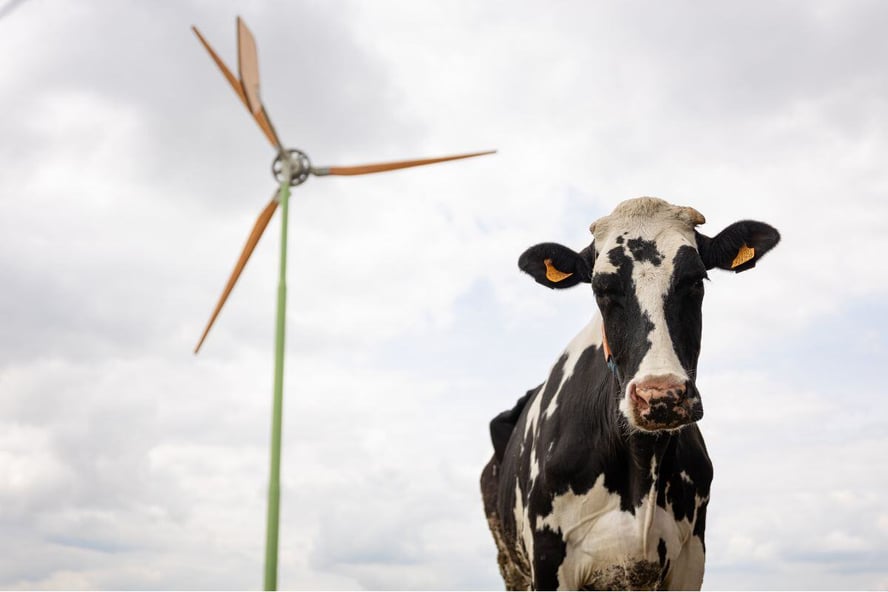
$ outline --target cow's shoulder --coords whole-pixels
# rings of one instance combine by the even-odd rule
[[[564,437],[583,436],[583,432],[589,433],[579,422],[585,417],[598,418],[602,391],[606,391],[611,377],[602,352],[602,328],[600,316],[596,315],[571,341],[553,365],[539,395],[529,406],[528,419],[525,430],[533,430],[532,438],[536,441],[551,446]]]
[[[570,490],[576,493],[585,492],[592,488],[602,473],[620,461],[622,446],[620,438],[625,428],[620,423],[614,378],[605,361],[599,342],[594,342],[572,351],[565,365],[568,369],[557,393],[552,398],[552,402],[545,410],[538,436],[540,446],[545,452],[541,457],[541,473],[549,491],[555,494]]]
[[[700,497],[708,497],[713,476],[713,466],[706,447],[703,436],[696,423],[685,427],[679,432],[679,436],[676,440],[675,461],[682,472],[694,483]]]

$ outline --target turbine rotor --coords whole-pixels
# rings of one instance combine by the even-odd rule
[[[313,172],[311,163],[308,157],[303,151],[296,149],[289,149],[278,153],[272,164],[272,172],[278,183],[282,183],[286,182],[292,187],[300,185],[306,181],[309,175]]]

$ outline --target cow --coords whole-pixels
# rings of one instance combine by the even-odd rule
[[[536,244],[521,255],[518,266],[537,282],[554,290],[590,283],[599,310],[554,363],[547,380],[521,397],[513,408],[498,415],[489,423],[494,454],[482,472],[481,486],[486,516],[497,548],[501,574],[508,589],[699,589],[703,582],[706,514],[713,471],[697,422],[704,414],[695,380],[701,345],[704,282],[713,268],[742,272],[750,269],[781,240],[778,231],[766,223],[746,220],[734,223],[711,238],[696,230],[706,220],[695,208],[675,206],[657,198],[644,197],[621,202],[611,214],[591,224],[592,242],[578,253],[558,243]]]

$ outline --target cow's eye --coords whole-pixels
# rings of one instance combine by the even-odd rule
[[[594,277],[592,283],[595,297],[600,309],[604,310],[622,306],[625,298],[623,283],[618,275],[614,274],[602,274]]]
[[[622,309],[622,302],[620,298],[607,295],[597,295],[596,300],[600,309],[603,311],[616,311]]]
[[[704,275],[700,276],[694,276],[686,278],[680,283],[680,286],[693,294],[702,294],[704,291],[704,279],[709,279]]]
[[[621,290],[614,286],[612,286],[605,289],[597,289],[595,292],[595,296],[598,303],[601,308],[608,308],[622,305],[624,296]]]
[[[616,274],[602,274],[594,277],[592,283],[593,289],[596,295],[615,294],[622,293],[622,283]]]

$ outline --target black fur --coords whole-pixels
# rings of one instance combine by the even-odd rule
[[[547,287],[561,289],[572,287],[582,282],[589,283],[591,279],[591,246],[578,253],[565,246],[555,243],[542,243],[529,248],[520,256],[518,264],[520,269],[533,277],[535,281]],[[547,269],[544,262],[548,259],[559,272],[573,274],[558,282],[552,282],[546,276]]]
[[[634,376],[644,357],[651,347],[651,343],[648,337],[655,327],[648,315],[642,311],[635,293],[635,287],[632,278],[634,263],[633,259],[626,255],[622,247],[617,247],[607,253],[610,262],[618,271],[611,274],[596,274],[593,280],[593,286],[598,306],[601,311],[609,344],[619,368],[620,376]]]
[[[535,588],[541,590],[555,590],[559,589],[558,568],[566,555],[566,544],[560,533],[544,527],[535,538],[534,572],[540,574],[535,583]]]
[[[738,273],[755,267],[756,262],[780,242],[780,234],[776,229],[765,223],[749,220],[733,223],[714,237],[710,238],[698,232],[696,234],[698,251],[707,269],[717,268],[734,271]],[[741,248],[744,244],[755,249],[755,256],[749,261],[731,270],[731,265]]]
[[[692,378],[696,375],[696,370],[700,353],[702,334],[702,304],[705,292],[704,280],[707,276],[705,266],[698,252],[689,245],[679,248],[673,260],[674,269],[672,281],[664,300],[664,313],[673,347],[682,366]],[[700,396],[693,379],[686,386],[688,396]]]
[[[655,242],[639,238],[629,240],[627,244],[635,261],[642,262],[647,261],[651,263],[655,266],[659,266],[662,262],[664,255],[658,252]],[[617,244],[622,244],[619,240]]]
[[[528,400],[539,388],[537,388],[529,391],[517,401],[515,406],[511,409],[503,412],[496,416],[490,423],[490,432],[496,458],[497,462],[502,462],[506,447],[516,424]]]

